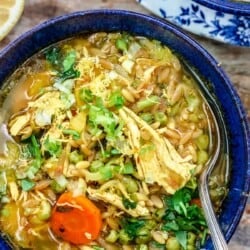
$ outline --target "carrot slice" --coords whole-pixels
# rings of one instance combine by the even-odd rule
[[[102,224],[101,215],[100,210],[87,198],[83,196],[78,196],[74,197],[71,192],[66,192],[61,195],[53,209],[50,224],[52,230],[54,234],[66,241],[75,244],[86,244],[96,239],[100,232]]]
[[[191,200],[191,204],[196,205],[199,207],[202,207],[201,202],[199,198],[194,198]]]

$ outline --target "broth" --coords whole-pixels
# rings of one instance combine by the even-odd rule
[[[200,204],[197,189],[197,176],[212,155],[216,140],[213,136],[214,124],[208,107],[194,80],[181,64],[178,58],[165,46],[156,41],[123,33],[96,33],[83,37],[76,37],[51,46],[30,59],[6,82],[4,90],[8,93],[2,105],[0,139],[1,205],[0,227],[3,234],[19,249],[120,249],[125,246],[135,249],[169,249],[185,247],[192,249],[199,248],[204,242],[207,232],[207,228]],[[217,195],[213,198],[219,207]],[[225,193],[218,199],[223,200]]]

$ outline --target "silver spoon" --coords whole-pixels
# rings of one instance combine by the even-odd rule
[[[228,247],[226,241],[218,223],[214,209],[210,198],[208,185],[209,181],[209,178],[216,167],[218,162],[219,156],[224,153],[228,154],[229,149],[226,131],[226,127],[221,113],[219,109],[218,105],[206,87],[205,87],[203,82],[194,70],[184,61],[184,65],[196,80],[200,87],[202,91],[201,92],[203,96],[206,101],[213,119],[215,128],[216,137],[216,147],[213,153],[213,157],[209,161],[206,166],[201,172],[199,181],[198,185],[200,198],[204,213],[214,246],[215,250],[228,250]],[[225,170],[228,171],[229,167],[229,163],[227,158],[226,165],[227,163]]]
[[[216,250],[226,250],[228,249],[226,241],[218,223],[212,204],[209,193],[208,182],[209,182],[209,178],[211,175],[216,166],[219,156],[221,153],[221,147],[220,149],[222,139],[220,135],[219,126],[214,116],[215,131],[216,129],[217,139],[217,146],[215,150],[214,157],[208,162],[207,166],[202,172],[200,176],[198,187],[199,187],[199,193],[201,202],[204,212],[204,213],[207,223],[211,236],[214,246]]]

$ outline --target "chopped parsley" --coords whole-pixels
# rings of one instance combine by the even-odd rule
[[[46,59],[50,64],[57,72],[57,76],[59,77],[62,82],[68,79],[71,79],[76,78],[80,76],[80,72],[79,71],[75,69],[76,60],[77,56],[75,51],[73,50],[66,53],[66,56],[59,47],[51,47],[45,51],[45,57]]]
[[[114,92],[110,95],[109,100],[109,105],[110,107],[114,107],[118,109],[123,107],[123,106],[125,102],[124,98],[123,97],[119,91],[115,91],[117,92]]]
[[[175,192],[177,193],[173,194],[175,195],[165,197],[164,200],[167,208],[164,216],[163,217],[163,223],[161,227],[161,230],[170,232],[174,233],[178,241],[185,250],[187,246],[187,236],[188,232],[193,232],[196,234],[202,234],[207,229],[207,225],[203,213],[202,209],[198,206],[191,203],[192,199],[196,197],[196,191],[185,187]]]
[[[128,209],[135,209],[137,205],[137,203],[129,200],[130,199],[128,199],[124,197],[123,197],[122,201],[125,208]]]

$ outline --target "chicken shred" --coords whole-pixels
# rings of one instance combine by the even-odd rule
[[[89,187],[87,190],[88,193],[90,198],[93,199],[104,201],[104,202],[109,203],[118,208],[122,210],[133,217],[149,216],[149,210],[145,207],[147,206],[142,206],[141,204],[137,204],[135,208],[133,209],[126,209],[123,204],[122,197],[119,195],[115,193],[111,192],[94,189]]]
[[[150,184],[157,183],[165,189],[167,193],[173,194],[179,189],[183,187],[191,177],[192,171],[198,166],[189,162],[189,158],[182,158],[171,143],[165,138],[157,132],[149,125],[128,108],[124,107],[119,112],[120,117],[124,120],[128,130],[128,140],[131,147],[134,151],[134,157],[139,175],[145,179],[146,183]],[[144,130],[151,136],[150,141],[144,142],[142,144],[140,130]]]

